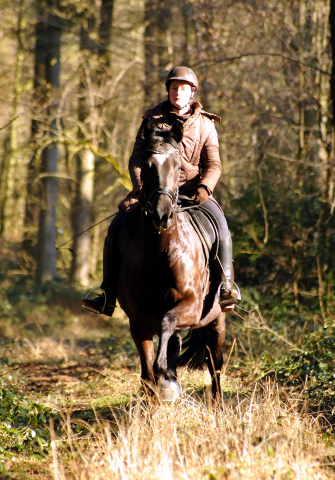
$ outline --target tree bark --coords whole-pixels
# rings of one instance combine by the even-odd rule
[[[23,249],[30,259],[37,261],[38,251],[38,242],[36,242],[36,232],[39,221],[40,207],[40,199],[42,194],[40,182],[36,181],[41,170],[41,159],[39,153],[40,145],[42,141],[43,132],[41,127],[42,123],[35,113],[31,122],[31,142],[33,151],[27,167],[27,177],[26,181],[27,189],[25,210],[24,229]],[[46,69],[47,43],[46,44],[47,33],[46,22],[42,20],[36,23],[35,30],[34,68],[33,87],[33,103],[35,112],[44,110],[44,106],[46,102]],[[44,18],[44,6],[42,2],[37,8],[37,14],[38,18]]]
[[[25,179],[22,179],[24,170],[21,156],[19,154],[19,132],[17,122],[13,121],[9,127],[8,150],[8,154],[4,156],[3,169],[1,173],[0,204],[0,235],[12,241],[19,240],[22,233],[23,221],[23,217],[20,213],[23,209],[24,201]],[[12,118],[18,117],[19,98],[21,91],[21,81],[23,68],[24,56],[22,24],[23,26],[23,6],[24,0],[20,0],[19,7],[17,25],[17,52],[13,88]]]
[[[101,19],[99,29],[99,45],[98,50],[99,62],[104,68],[108,68],[110,65],[110,50],[111,42],[112,26],[113,16],[114,0],[102,0],[101,7]]]
[[[71,278],[84,286],[88,286],[89,282],[90,266],[91,233],[90,231],[80,234],[92,225],[93,215],[92,205],[94,193],[94,181],[95,155],[90,149],[82,149],[77,156],[77,182],[76,197],[73,206],[73,213],[72,220],[74,236],[81,235],[74,239],[73,248],[73,258],[71,270]]]
[[[37,273],[36,277],[38,283],[44,283],[56,277],[56,221],[57,189],[58,185],[57,178],[58,147],[57,144],[57,126],[56,117],[58,105],[60,66],[60,53],[61,31],[60,19],[54,15],[49,15],[46,31],[47,37],[47,51],[46,60],[45,77],[51,100],[48,107],[49,127],[49,145],[43,150],[42,159],[43,159],[42,166],[41,180],[42,194],[39,227],[39,243],[37,263]]]
[[[327,178],[328,188],[328,197],[332,204],[332,212],[334,209],[334,169],[333,164],[335,156],[335,0],[331,0],[330,5],[330,13],[329,17],[330,25],[330,41],[332,56],[332,62],[330,84],[331,107],[332,119],[331,123],[332,127],[331,131],[330,162],[331,163],[328,168]]]
[[[166,44],[166,36],[171,19],[171,13],[169,5],[165,1],[157,0],[146,0],[145,7],[145,22],[146,26],[145,30],[144,39],[145,70],[144,99],[145,107],[147,108],[161,101],[162,101],[162,81],[164,81],[167,69],[172,66],[170,63],[171,59]]]

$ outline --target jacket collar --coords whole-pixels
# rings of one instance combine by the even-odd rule
[[[170,122],[169,120],[170,102],[166,100],[147,110],[146,115],[142,118],[148,118],[152,117],[157,118],[161,117],[163,123],[169,124]],[[220,124],[221,118],[214,114],[204,111],[201,103],[197,101],[193,101],[191,106],[192,112],[191,116],[186,120],[185,124],[192,124],[195,119],[201,114],[212,120],[217,120]]]

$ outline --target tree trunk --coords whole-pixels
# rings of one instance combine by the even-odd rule
[[[95,155],[91,150],[83,149],[77,156],[77,185],[76,196],[73,208],[73,232],[74,236],[82,234],[74,239],[73,247],[73,257],[71,273],[71,278],[84,286],[88,286],[89,282],[90,264],[91,235],[90,231],[80,234],[91,226],[93,218],[92,205],[94,193],[94,181]]]
[[[162,101],[162,82],[165,77],[167,69],[172,66],[169,62],[171,61],[166,44],[166,38],[171,19],[171,12],[169,7],[159,0],[146,0],[145,7],[145,45],[144,49],[145,59],[145,67],[144,102],[146,108],[151,106],[158,102]]]
[[[33,146],[33,151],[27,167],[27,176],[26,180],[27,190],[25,210],[23,249],[30,259],[37,260],[38,252],[38,245],[36,241],[36,232],[39,221],[40,207],[40,199],[42,194],[41,183],[36,181],[41,169],[41,161],[38,151],[42,142],[42,138],[43,132],[39,132],[41,123],[35,114],[32,120],[31,127],[31,143]],[[47,30],[45,22],[43,20],[36,23],[35,30],[34,72],[33,85],[34,83],[33,98],[34,111],[42,111],[46,100],[46,68],[47,44],[46,40],[47,36]],[[43,4],[37,7],[37,15],[39,19],[44,17],[44,9]]]
[[[22,231],[23,223],[23,217],[21,214],[23,208],[25,196],[24,191],[25,181],[22,177],[24,171],[22,158],[19,153],[19,128],[17,122],[13,121],[9,126],[8,153],[4,158],[3,171],[1,177],[0,202],[0,235],[12,241],[19,240]],[[17,43],[18,41],[13,90],[13,95],[12,118],[16,118],[18,114],[19,97],[21,92],[21,82],[23,67],[24,53],[22,33],[23,13],[23,0],[19,1],[19,8],[17,26]]]
[[[328,197],[332,204],[332,212],[334,209],[334,169],[333,164],[335,156],[335,0],[331,0],[330,5],[330,13],[329,17],[330,23],[330,40],[332,56],[332,63],[330,84],[331,102],[332,126],[331,133],[330,160],[327,173],[328,193]]]
[[[95,155],[87,145],[90,140],[86,138],[83,129],[79,127],[78,134],[78,139],[84,145],[76,156],[76,180],[77,180],[75,197],[72,206],[72,221],[74,241],[72,247],[73,251],[73,255],[71,267],[71,279],[84,286],[89,285],[89,278],[90,268],[89,257],[91,245],[91,232],[87,232],[81,235],[82,232],[91,226],[93,217],[92,204],[94,193],[94,183]],[[96,19],[89,7],[84,13],[83,18],[83,23],[80,30],[80,49],[82,62],[79,71],[78,112],[79,123],[89,129],[92,125],[90,121],[90,115],[94,106],[94,94],[90,68],[90,65],[94,65],[93,69],[96,69],[96,53],[94,45],[90,40],[92,35],[96,27]]]
[[[42,186],[42,194],[39,227],[37,269],[37,274],[36,278],[38,283],[44,283],[56,277],[56,216],[57,194],[57,179],[55,175],[57,171],[58,152],[56,142],[53,142],[43,150],[42,176],[41,182]]]
[[[39,243],[37,265],[37,283],[44,283],[56,277],[56,217],[57,195],[57,166],[58,158],[57,135],[57,123],[55,118],[58,105],[60,66],[60,42],[61,38],[60,19],[53,15],[49,15],[47,29],[46,27],[48,53],[46,57],[46,80],[51,100],[48,107],[49,127],[49,144],[43,151],[42,158],[43,160],[41,177],[42,195],[39,228]]]
[[[101,7],[101,18],[99,28],[99,36],[98,59],[94,47],[90,41],[91,35],[95,28],[96,20],[89,9],[85,12],[84,17],[85,22],[80,31],[80,46],[82,61],[80,72],[80,79],[78,101],[79,121],[81,125],[90,126],[93,137],[97,137],[94,127],[95,123],[89,120],[97,116],[95,101],[95,90],[110,63],[110,57],[109,50],[111,39],[113,8],[114,0],[103,0]],[[77,154],[77,170],[76,174],[77,182],[76,194],[73,206],[73,234],[75,238],[73,245],[73,259],[71,269],[71,278],[84,286],[89,285],[91,240],[91,231],[78,236],[92,225],[93,218],[94,179],[95,165],[95,154],[87,145],[90,140],[86,138],[83,129],[79,129],[78,136],[80,141],[85,145]],[[93,74],[91,74],[90,65]]]
[[[113,14],[114,0],[102,0],[101,7],[101,19],[99,29],[99,46],[98,51],[99,61],[100,65],[107,69],[110,65],[110,48],[111,44],[112,24]]]

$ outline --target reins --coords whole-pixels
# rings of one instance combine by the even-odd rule
[[[191,209],[198,205],[194,203],[194,204],[182,207],[180,206],[173,211],[176,213],[180,213],[189,209]]]
[[[65,245],[75,239],[93,228],[98,225],[102,223],[106,220],[111,218],[117,215],[118,212],[116,212],[111,215],[96,223],[88,228],[84,230],[67,241],[63,243],[63,244],[56,248],[56,251],[60,249]],[[73,251],[72,249],[68,248],[68,250]]]
[[[73,237],[56,248],[56,251],[61,249],[67,244],[88,231],[107,220],[117,215],[118,212],[116,212],[111,215],[96,223]],[[158,191],[154,192],[153,191],[150,197],[155,193],[158,195],[163,194],[165,194],[169,196],[173,202],[175,201],[175,205],[177,205],[178,198],[178,194],[176,197],[176,202],[174,199],[175,195],[170,189],[164,189],[165,190],[164,192],[162,188]],[[173,210],[175,214],[176,213],[180,213],[189,209],[194,208],[194,205],[190,205],[183,207],[179,206],[175,206]],[[143,208],[146,209],[146,207],[148,203],[152,206],[148,201]],[[147,209],[148,213],[152,213],[152,211],[148,210]],[[72,249],[68,248],[68,250],[73,251]]]

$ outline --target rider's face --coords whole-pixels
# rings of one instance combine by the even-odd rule
[[[171,82],[169,92],[169,98],[171,103],[176,109],[180,110],[185,108],[189,103],[191,99],[192,95],[192,87],[186,82],[179,80],[175,80]]]

